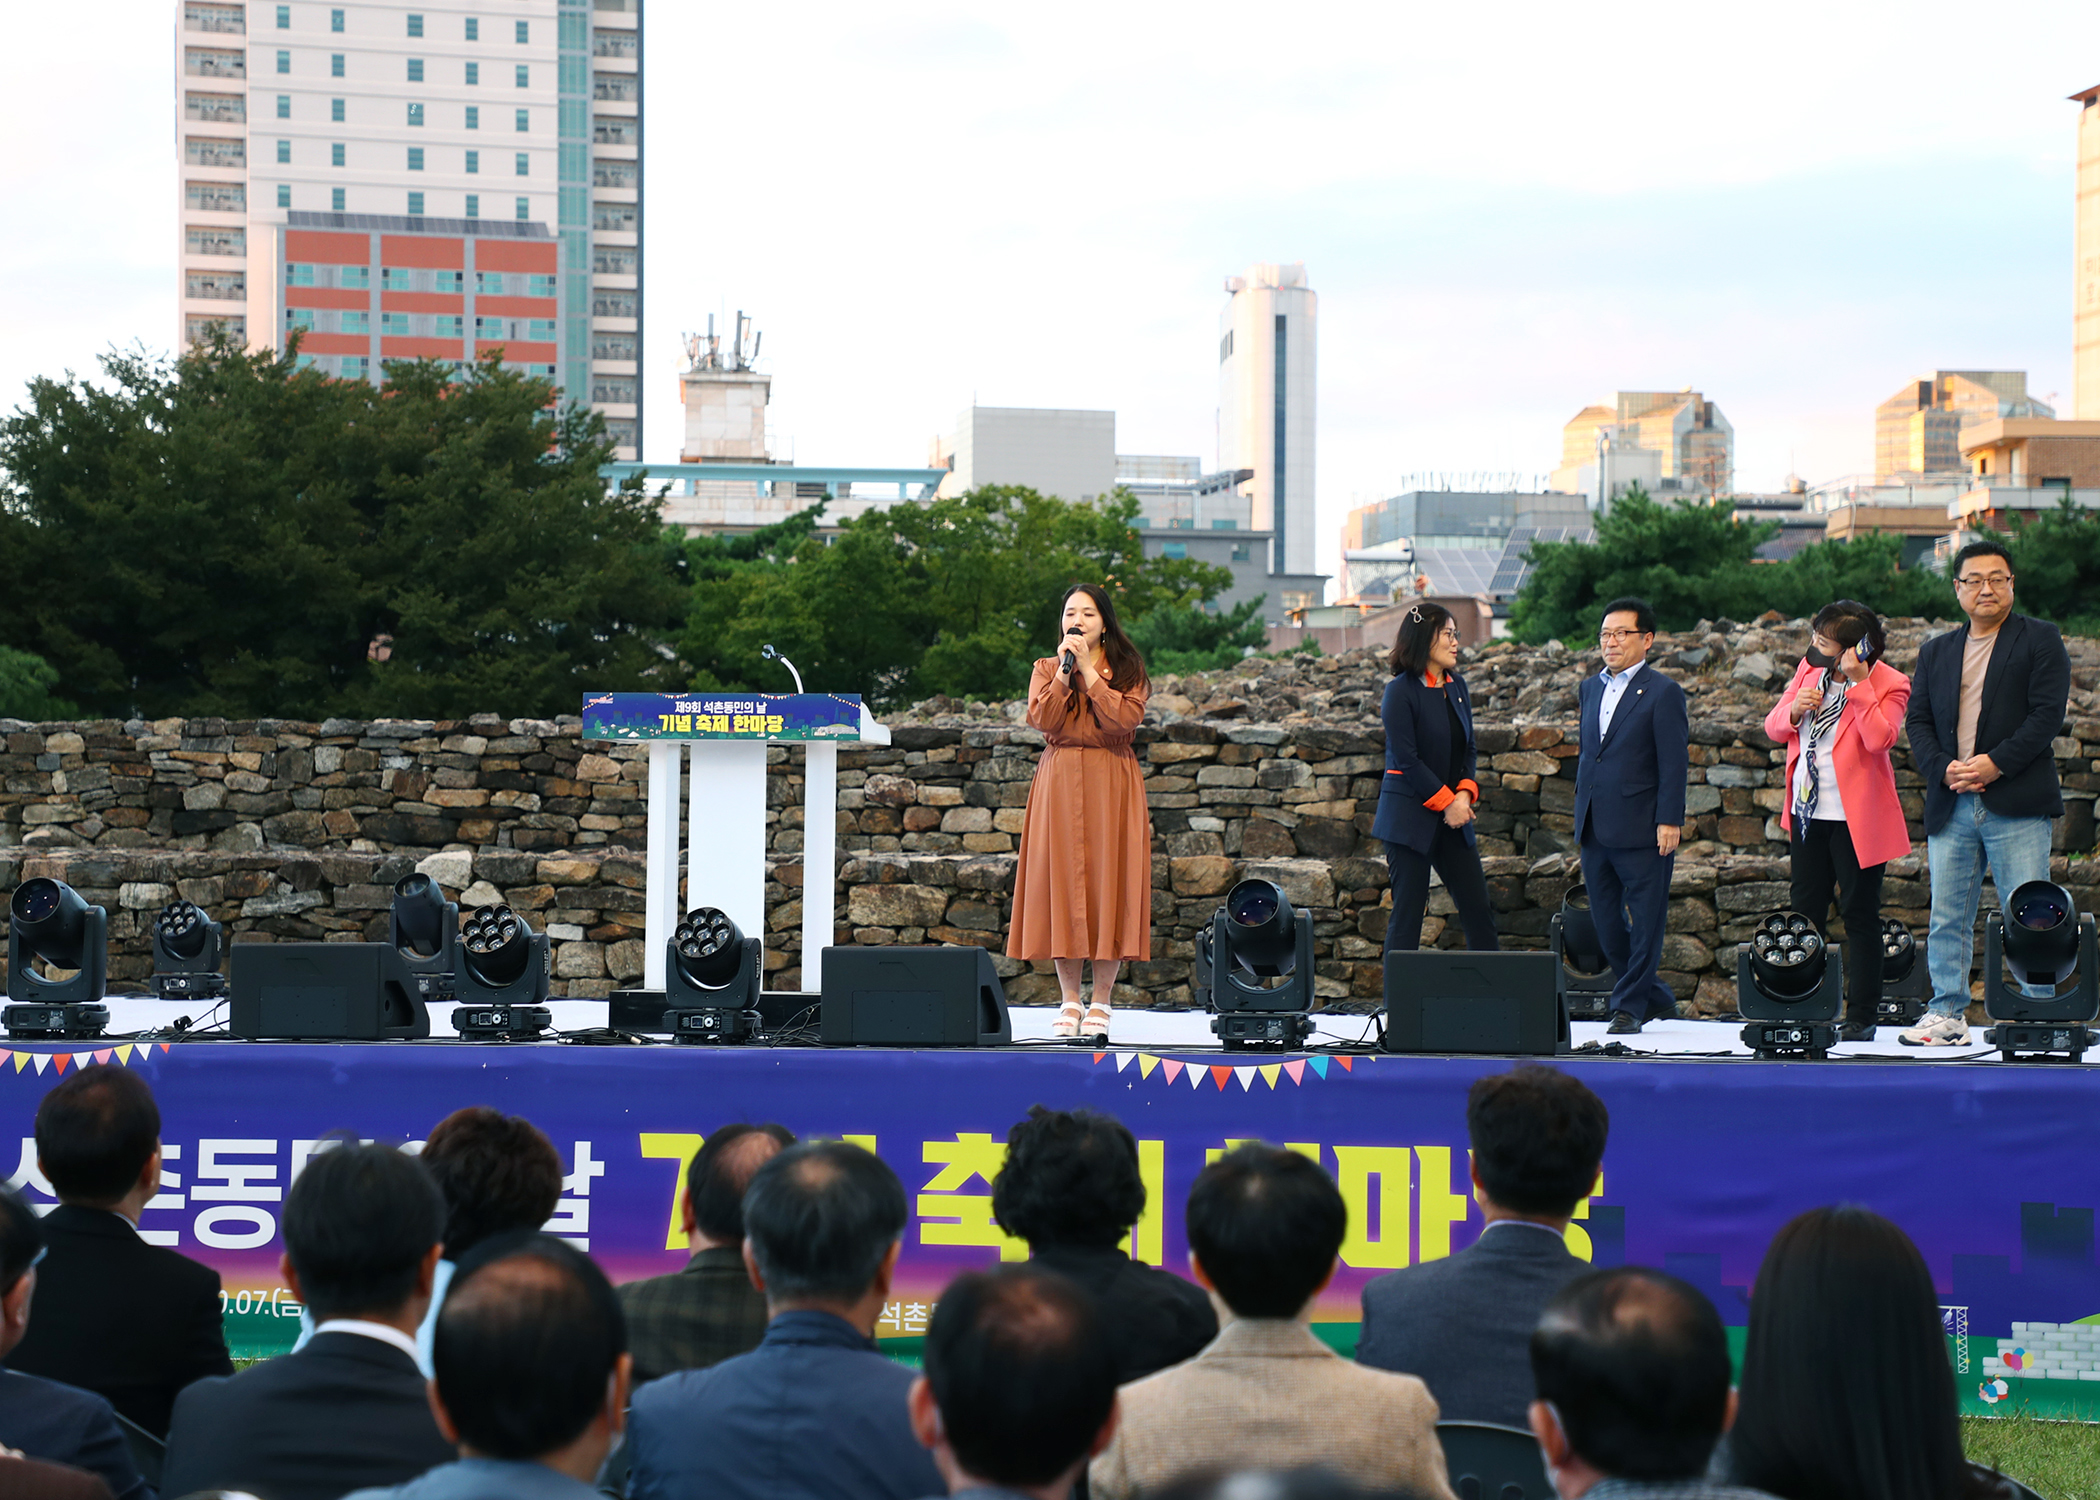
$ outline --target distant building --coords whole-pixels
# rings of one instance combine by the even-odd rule
[[[1240,491],[1251,476],[1245,469],[1203,474],[1198,458],[1145,455],[1118,455],[1117,487],[1128,490],[1141,506],[1140,533],[1146,555],[1185,558],[1226,568],[1232,574],[1233,584],[1214,601],[1214,607],[1225,611],[1257,596],[1265,600],[1263,619],[1280,626],[1290,611],[1318,602],[1327,579],[1323,574],[1271,575],[1268,564],[1273,535],[1252,526],[1253,499]]]
[[[1963,457],[1973,466],[1968,488],[1949,509],[1954,525],[1945,547],[1958,547],[1967,533],[1986,527],[2004,531],[2014,518],[2031,518],[2067,502],[2080,508],[2100,508],[2100,420],[2072,421],[2006,418],[1978,424],[1963,441]]]
[[[1601,509],[1636,484],[1655,496],[1728,494],[1733,488],[1733,430],[1717,406],[1688,387],[1678,392],[1617,392],[1613,404],[1586,407],[1564,426],[1562,462],[1549,479],[1552,490],[1581,494]]]
[[[985,407],[972,405],[958,414],[952,433],[935,441],[930,462],[952,471],[939,492],[945,497],[988,485],[1019,485],[1071,502],[1095,501],[1107,497],[1116,484],[1115,419],[1114,411]]]
[[[1906,385],[1877,408],[1875,424],[1875,481],[1879,485],[1929,483],[1962,473],[1965,467],[1961,449],[1967,434],[1980,423],[1999,418],[2054,417],[2053,408],[2028,396],[2024,371],[1939,371]]]
[[[1304,264],[1259,264],[1225,282],[1227,301],[1220,318],[1219,362],[1218,463],[1220,470],[1251,469],[1245,489],[1252,501],[1253,528],[1272,533],[1269,572],[1280,575],[1310,575],[1316,550],[1316,295],[1307,284]]]
[[[2070,96],[2081,105],[2078,127],[2078,156],[2074,219],[2074,353],[2073,416],[2079,420],[2100,420],[2100,85]]]

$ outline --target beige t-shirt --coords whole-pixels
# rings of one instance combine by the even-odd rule
[[[1980,638],[1971,631],[1965,643],[1961,679],[1957,725],[1957,758],[1967,760],[1976,753],[1976,736],[1986,675],[1999,630]]]

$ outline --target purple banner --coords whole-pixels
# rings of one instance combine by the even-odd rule
[[[0,1052],[0,1126],[22,1143],[13,1180],[43,1204],[31,1130],[36,1103],[62,1069],[101,1056],[139,1069],[153,1084],[164,1116],[168,1177],[141,1230],[222,1270],[236,1354],[261,1355],[289,1345],[297,1315],[277,1272],[283,1192],[327,1132],[415,1142],[454,1107],[483,1103],[530,1117],[552,1138],[571,1171],[552,1231],[575,1238],[619,1281],[672,1271],[686,1259],[678,1227],[682,1168],[706,1132],[729,1120],[778,1120],[802,1136],[848,1137],[876,1150],[902,1177],[913,1207],[896,1293],[878,1335],[914,1339],[942,1285],[957,1270],[1024,1254],[990,1222],[989,1195],[1008,1129],[1033,1103],[1113,1112],[1138,1136],[1151,1202],[1131,1248],[1140,1259],[1186,1272],[1180,1208],[1195,1173],[1230,1142],[1260,1138],[1303,1151],[1336,1175],[1352,1212],[1342,1271],[1320,1309],[1323,1334],[1352,1348],[1359,1290],[1370,1276],[1464,1248],[1481,1228],[1468,1186],[1463,1104],[1470,1081],[1506,1061],[1372,1056],[1277,1059],[1016,1048],[998,1052],[193,1043],[64,1053]],[[1559,1064],[1594,1086],[1612,1111],[1611,1143],[1599,1184],[1568,1233],[1572,1248],[1596,1262],[1660,1265],[1704,1288],[1733,1328],[1747,1321],[1747,1292],[1770,1236],[1790,1215],[1821,1203],[1859,1201],[1898,1221],[1921,1246],[1939,1287],[1965,1408],[2100,1418],[2100,1282],[2092,1220],[2100,1179],[2081,1127],[2100,1110],[2100,1074],[2085,1067],[1597,1060]]]

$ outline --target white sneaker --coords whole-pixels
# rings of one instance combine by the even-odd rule
[[[1969,1042],[1969,1029],[1965,1018],[1960,1015],[1948,1016],[1928,1011],[1918,1026],[1902,1031],[1897,1040],[1906,1046],[1963,1046]]]

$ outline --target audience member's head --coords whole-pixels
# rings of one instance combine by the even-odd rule
[[[53,1087],[40,1102],[34,1126],[40,1168],[62,1202],[82,1207],[113,1208],[142,1187],[148,1197],[157,1188],[158,1174],[146,1182],[147,1168],[159,1152],[161,1119],[149,1085],[132,1070],[103,1063],[79,1069]]]
[[[1934,1284],[1922,1255],[1900,1227],[1861,1206],[1845,1205],[1812,1209],[1782,1227],[1767,1250],[1752,1295],[1737,1422],[1728,1441],[1734,1481],[1788,1500],[1950,1500],[1981,1491],[1963,1456],[1953,1379]]]
[[[286,1265],[316,1324],[337,1318],[395,1318],[412,1302],[426,1296],[445,1222],[445,1203],[428,1170],[416,1159],[388,1146],[343,1140],[312,1155],[287,1194],[283,1223]]]
[[[433,1334],[434,1402],[447,1437],[476,1457],[541,1461],[586,1479],[594,1477],[624,1419],[630,1363],[623,1312],[609,1280],[588,1256],[562,1240],[532,1233],[491,1239],[462,1263],[450,1286]]]
[[[1473,1154],[1472,1169],[1477,1188],[1497,1208],[1525,1217],[1565,1219],[1594,1187],[1608,1137],[1609,1115],[1601,1099],[1579,1079],[1548,1066],[1524,1065],[1504,1073],[1485,1075],[1474,1082],[1468,1094],[1467,1127]]]
[[[432,1129],[420,1157],[446,1202],[443,1256],[455,1262],[476,1244],[495,1236],[540,1228],[554,1212],[560,1196],[564,1174],[561,1159],[549,1139],[529,1121],[482,1105],[454,1111]]]
[[[1194,1271],[1240,1318],[1295,1318],[1331,1278],[1347,1227],[1347,1208],[1333,1179],[1315,1162],[1296,1152],[1258,1143],[1243,1145],[1206,1167],[1192,1185],[1184,1215]]]
[[[34,1269],[45,1253],[46,1240],[37,1216],[12,1187],[0,1182],[0,1357],[15,1347],[26,1333],[36,1277]]]
[[[811,1304],[834,1307],[854,1306],[885,1284],[908,1219],[905,1192],[894,1172],[874,1154],[845,1142],[817,1142],[788,1147],[759,1169],[743,1199],[746,1255],[759,1274],[770,1305]]]
[[[1005,1232],[1035,1246],[1116,1247],[1142,1214],[1147,1201],[1134,1135],[1119,1120],[1094,1110],[1054,1111],[1037,1104],[1009,1133],[1005,1163],[993,1184],[992,1211],[995,1220]]]
[[[712,1244],[734,1246],[744,1239],[743,1198],[758,1170],[782,1150],[795,1144],[795,1137],[779,1124],[736,1123],[722,1126],[709,1135],[692,1160],[687,1174],[686,1227],[689,1238],[696,1234]]]
[[[1086,1460],[1103,1449],[1112,1436],[1117,1384],[1115,1360],[1099,1313],[1086,1291],[1054,1273],[1019,1265],[988,1273],[965,1272],[944,1289],[927,1328],[923,1377],[912,1390],[913,1423],[922,1443],[932,1450],[953,1492],[986,1484],[1016,1490],[1057,1483],[1067,1489]]]
[[[1531,1338],[1530,1355],[1539,1398],[1531,1408],[1532,1423],[1561,1495],[1568,1500],[1601,1477],[1646,1481],[1690,1479],[1703,1475],[1715,1445],[1732,1419],[1731,1366],[1725,1331],[1715,1308],[1697,1289],[1676,1278],[1644,1267],[1623,1267],[1589,1272],[1568,1283],[1550,1302]]]

